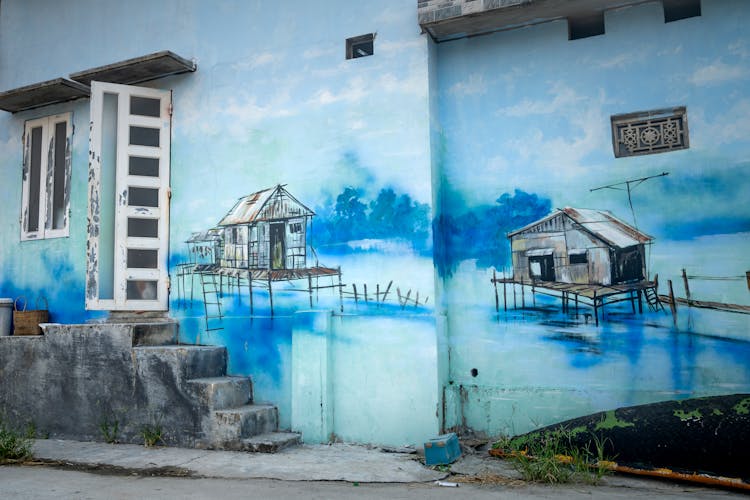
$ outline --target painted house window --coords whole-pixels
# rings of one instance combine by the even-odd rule
[[[291,223],[290,226],[290,233],[301,233],[302,231],[302,224],[300,223]]]
[[[69,200],[71,169],[71,140],[73,132],[70,113],[66,113],[27,121],[25,125],[24,135],[22,216],[21,217],[21,240],[27,240],[64,237],[69,236]]]
[[[346,59],[353,59],[362,57],[371,56],[374,54],[374,42],[375,34],[373,33],[350,38],[346,40]]]
[[[569,254],[569,260],[570,264],[585,264],[588,262],[586,250],[582,251],[571,251]]]

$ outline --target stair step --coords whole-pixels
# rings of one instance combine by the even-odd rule
[[[273,432],[258,435],[253,437],[242,440],[242,449],[249,452],[268,453],[275,453],[287,447],[301,444],[301,434],[289,432]]]
[[[241,377],[225,376],[223,377],[215,377],[199,378],[188,380],[188,385],[195,395],[199,400],[201,405],[215,410],[239,407],[246,405],[252,401],[252,380],[248,377]]]
[[[148,346],[134,347],[133,351],[138,364],[138,369],[158,373],[162,372],[166,366],[171,367],[181,380],[211,377],[222,377],[226,375],[227,357],[226,347],[186,345],[166,345],[164,346]]]
[[[230,450],[242,450],[241,439],[276,431],[278,427],[278,411],[275,406],[268,404],[252,404],[235,408],[218,410],[213,412],[214,424],[214,432],[212,439],[214,447]]]

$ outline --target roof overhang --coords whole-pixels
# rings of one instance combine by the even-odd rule
[[[481,2],[470,0],[460,0],[449,2],[442,0],[420,0],[418,8],[418,22],[423,31],[429,33],[433,39],[439,42],[517,28],[567,18],[581,18],[612,9],[632,5],[656,1],[657,0],[485,0]]]
[[[90,96],[90,90],[88,86],[80,83],[62,78],[55,79],[29,85],[0,93],[0,109],[13,113]]]
[[[529,257],[534,256],[544,256],[553,255],[554,253],[554,249],[552,248],[536,248],[538,249],[533,249],[525,251],[525,255]]]
[[[196,64],[192,61],[183,58],[170,51],[162,51],[155,53],[81,71],[71,74],[69,78],[89,86],[91,81],[123,84],[135,84],[168,76],[188,72],[195,72]]]
[[[125,84],[135,84],[176,74],[196,71],[196,63],[183,58],[170,51],[163,51],[70,74],[70,79],[60,78],[32,84],[0,93],[0,110],[14,113],[90,96],[90,85],[91,81]]]

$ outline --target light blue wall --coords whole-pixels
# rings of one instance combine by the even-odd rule
[[[680,269],[694,276],[740,277],[746,270],[750,228],[748,164],[750,50],[747,3],[737,0],[704,0],[702,16],[665,25],[658,2],[606,12],[606,35],[568,42],[565,21],[438,44],[419,32],[413,0],[370,2],[243,1],[65,2],[3,0],[0,9],[0,89],[8,89],[167,49],[196,62],[199,70],[143,84],[173,90],[170,264],[173,280],[170,314],[180,321],[181,340],[228,346],[230,373],[253,375],[256,399],[278,404],[282,428],[306,416],[295,403],[302,374],[319,368],[319,356],[304,366],[304,351],[294,338],[311,340],[319,331],[298,318],[307,310],[334,312],[328,325],[326,398],[330,405],[330,432],[348,441],[415,445],[445,427],[462,426],[489,433],[516,432],[578,415],[627,404],[750,390],[749,316],[680,308],[676,328],[666,313],[633,315],[628,306],[608,309],[598,328],[579,315],[561,314],[558,300],[525,296],[529,309],[496,313],[492,270],[510,272],[506,221],[487,219],[504,193],[514,206],[513,220],[531,219],[564,205],[609,210],[630,223],[628,199],[618,191],[589,191],[597,186],[667,171],[669,175],[638,186],[633,199],[640,229],[656,238],[648,253],[649,270],[673,281],[681,296]],[[47,295],[53,321],[78,322],[94,316],[83,309],[89,100],[81,100],[17,114],[0,113],[0,296]],[[272,318],[268,294],[256,289],[252,317],[246,290],[225,289],[221,330],[207,332],[200,286],[193,281],[193,298],[175,282],[177,265],[190,259],[184,242],[192,232],[213,228],[240,197],[279,184],[316,212],[311,233],[320,264],[342,270],[344,313],[336,289],[322,289],[313,302],[292,283],[278,287]],[[74,125],[70,238],[20,243],[21,139],[24,120],[72,110]],[[615,160],[608,126],[611,114],[686,105],[690,130],[690,150]],[[743,280],[694,280],[694,297],[747,305],[749,293]],[[375,32],[375,56],[345,61],[345,38]],[[387,304],[373,303],[372,292],[393,282]],[[414,297],[419,293],[420,305],[398,303],[396,295]]]
[[[606,34],[569,42],[565,20],[438,45],[439,127],[444,148],[439,154],[440,188],[439,216],[458,218],[470,213],[487,214],[504,192],[519,199],[516,189],[537,197],[518,204],[514,216],[529,223],[553,209],[567,206],[608,210],[633,225],[626,192],[611,190],[589,191],[603,185],[666,172],[670,175],[645,182],[632,191],[639,230],[656,237],[647,254],[651,278],[658,272],[663,294],[667,280],[673,280],[676,294],[684,297],[681,268],[690,275],[733,278],[719,281],[695,278],[691,283],[694,298],[747,305],[749,294],[744,277],[750,248],[750,210],[745,200],[750,196],[748,122],[750,63],[747,2],[719,0],[703,2],[703,16],[665,24],[659,1],[605,13]],[[517,432],[607,408],[677,398],[738,392],[750,390],[748,315],[679,308],[676,328],[666,313],[633,314],[629,305],[611,307],[599,328],[582,315],[561,314],[559,300],[537,296],[535,307],[527,287],[525,294],[526,311],[514,310],[509,286],[510,311],[504,314],[500,289],[500,312],[496,314],[492,271],[512,273],[506,233],[519,227],[502,227],[508,221],[478,219],[472,228],[448,226],[463,233],[465,240],[441,252],[451,347],[450,421],[490,433]],[[610,127],[610,115],[686,105],[691,147],[684,151],[614,159]],[[496,250],[485,251],[474,242],[489,240],[496,243]]]
[[[349,440],[417,444],[424,434],[437,432],[436,401],[439,388],[434,374],[413,385],[414,374],[435,368],[435,353],[431,314],[435,295],[429,233],[432,216],[428,87],[428,41],[416,24],[416,10],[412,0],[390,0],[373,3],[331,2],[203,1],[63,2],[3,0],[0,12],[0,89],[8,89],[167,49],[197,63],[198,71],[142,84],[173,90],[171,177],[170,264],[173,282],[170,314],[179,319],[181,340],[228,346],[230,373],[253,375],[256,400],[279,404],[282,428],[291,426],[292,386],[292,334],[295,311],[309,309],[308,295],[286,289],[301,283],[281,284],[275,289],[273,319],[267,292],[256,289],[252,319],[246,290],[224,290],[222,330],[207,332],[199,280],[193,281],[193,301],[177,293],[175,266],[190,259],[184,242],[192,232],[213,228],[241,196],[280,184],[316,213],[312,232],[320,265],[341,269],[347,292],[369,286],[369,304],[344,296],[344,316],[335,320],[339,362],[332,373],[369,400],[364,406],[337,391],[337,430]],[[0,229],[0,296],[45,294],[49,299],[52,321],[75,322],[90,318],[83,301],[87,181],[88,99],[33,111],[0,115],[0,195],[4,199]],[[20,243],[18,217],[21,201],[21,136],[25,119],[70,110],[74,112],[73,174],[70,238]],[[371,229],[347,220],[334,224],[337,197],[347,188],[357,195]],[[375,56],[345,61],[345,38],[375,32]],[[403,217],[379,221],[369,213],[382,190],[392,190]],[[339,311],[341,305],[335,288],[316,293],[315,308]],[[414,298],[418,291],[423,305],[401,309],[396,300],[397,291]],[[370,303],[379,284],[384,289],[393,281],[387,305]],[[396,425],[404,415],[416,415],[411,425]],[[419,227],[398,227],[399,220],[418,221]],[[393,393],[390,389],[399,383],[414,390]],[[388,415],[377,415],[392,404],[401,408]],[[342,241],[341,234],[357,235],[358,242]],[[356,416],[360,405],[368,418]]]

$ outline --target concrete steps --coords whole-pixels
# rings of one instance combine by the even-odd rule
[[[168,400],[167,392],[175,392],[178,399],[189,403],[194,409],[194,419],[199,430],[194,445],[203,448],[259,452],[272,452],[300,442],[300,434],[278,432],[279,421],[277,408],[270,404],[253,404],[253,386],[250,377],[226,376],[227,354],[225,347],[184,345],[141,345],[133,348],[133,354],[139,375],[154,383],[147,391],[153,400]]]
[[[221,409],[237,407],[245,405],[251,402],[253,397],[252,382],[249,377],[241,377],[226,376],[222,377],[212,377],[191,379],[186,382],[201,403],[210,409]]]
[[[161,346],[142,346],[133,348],[134,356],[141,371],[148,371],[159,372],[170,371],[174,374],[176,379],[183,382],[190,379],[226,376],[227,354],[225,347],[184,345],[163,345]]]

